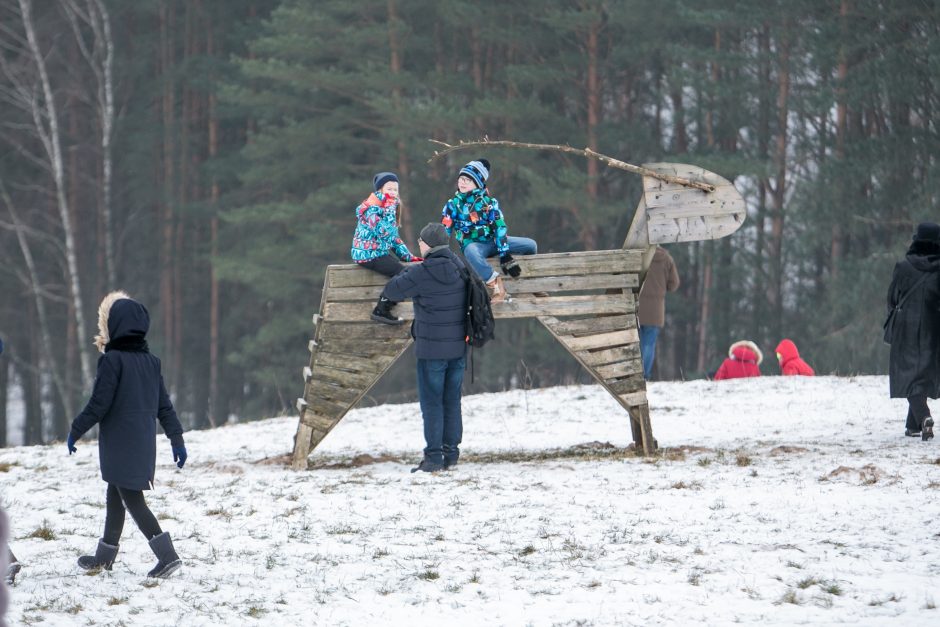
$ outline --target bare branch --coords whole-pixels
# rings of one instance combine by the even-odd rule
[[[503,140],[490,140],[485,137],[479,141],[470,141],[460,140],[458,144],[454,145],[438,140],[430,139],[429,141],[443,148],[443,150],[436,150],[428,163],[455,151],[469,148],[497,146],[538,150],[547,150],[579,155],[598,160],[611,167],[668,182],[698,189],[709,193],[715,191],[715,186],[707,183],[661,173],[639,166],[633,165],[597,152],[589,148],[581,149],[561,145],[541,144]]]

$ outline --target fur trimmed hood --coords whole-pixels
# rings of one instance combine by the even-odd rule
[[[735,350],[740,347],[745,348],[753,352],[756,357],[756,362],[759,366],[763,360],[763,355],[761,351],[753,341],[742,340],[734,343],[730,346],[728,354],[729,358],[735,359]]]

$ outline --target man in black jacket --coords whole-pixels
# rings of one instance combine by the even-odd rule
[[[411,331],[415,343],[418,391],[423,418],[426,445],[422,462],[413,471],[433,472],[452,467],[457,463],[462,435],[461,389],[465,366],[466,342],[466,284],[461,272],[465,264],[449,249],[449,236],[441,223],[429,223],[420,232],[419,245],[423,262],[411,266],[391,279],[384,289],[383,296],[396,302],[412,298],[415,315]]]

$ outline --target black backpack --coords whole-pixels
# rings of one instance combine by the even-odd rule
[[[494,339],[495,319],[492,312],[489,293],[483,281],[474,273],[463,267],[462,272],[466,285],[466,307],[465,340],[468,345],[477,348],[484,346],[488,341]]]

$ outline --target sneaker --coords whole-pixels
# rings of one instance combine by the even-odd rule
[[[905,431],[905,436],[910,437],[920,437],[921,435],[921,431],[915,431],[906,428]]]
[[[923,424],[922,435],[922,440],[926,441],[933,438],[933,430],[934,422],[931,416],[927,416]]]
[[[444,470],[445,466],[441,464],[433,462],[427,459],[423,459],[420,464],[411,470],[412,473],[415,473],[419,471],[432,473],[437,472]]]

